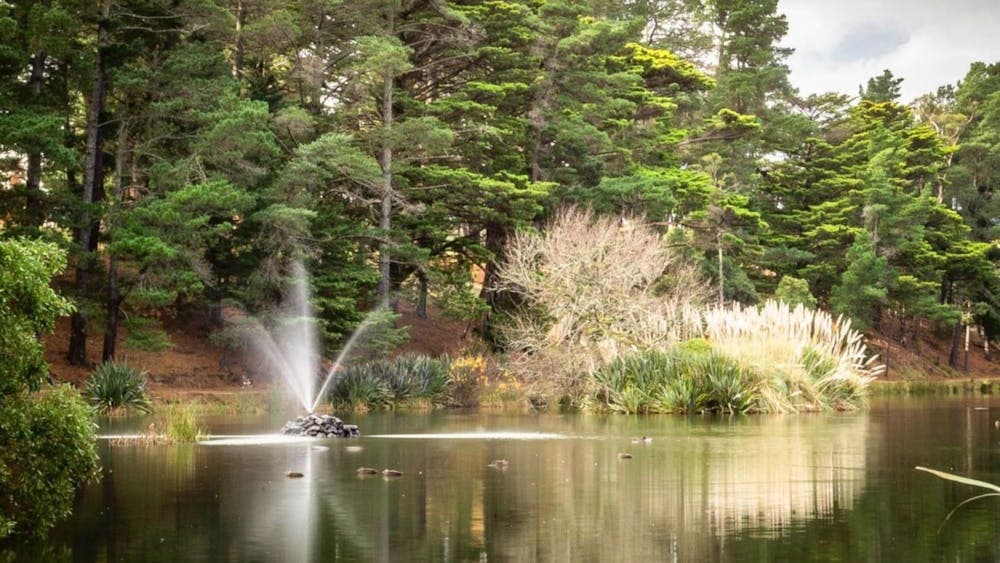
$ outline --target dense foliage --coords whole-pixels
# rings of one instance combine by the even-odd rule
[[[0,240],[0,414],[0,538],[13,534],[42,534],[71,509],[76,486],[93,475],[97,460],[92,412],[76,391],[65,385],[45,388],[47,369],[37,335],[51,330],[55,316],[68,313],[70,305],[49,287],[49,279],[65,265],[64,254],[53,244],[20,240]]]
[[[973,61],[966,78],[906,105],[899,99],[900,79],[887,70],[867,83],[857,100],[839,94],[801,95],[790,86],[782,41],[788,27],[776,0],[728,0],[631,2],[548,0],[367,0],[336,2],[261,0],[13,0],[0,3],[0,218],[5,236],[27,233],[45,236],[71,252],[74,312],[68,357],[83,365],[93,334],[104,334],[103,359],[115,358],[119,324],[127,325],[132,343],[157,349],[170,344],[155,322],[165,313],[201,312],[221,324],[223,302],[260,314],[279,297],[296,259],[308,262],[323,339],[334,347],[361,322],[367,311],[409,294],[424,315],[428,294],[491,337],[502,315],[518,307],[518,296],[499,292],[498,276],[513,232],[544,223],[564,201],[611,216],[647,218],[679,253],[695,262],[719,302],[755,303],[770,296],[844,313],[860,327],[901,343],[914,343],[924,331],[959,334],[977,327],[986,348],[999,329],[995,189],[1000,179],[1000,64]]]
[[[714,309],[705,313],[703,337],[659,348],[649,348],[622,354],[593,372],[591,403],[602,409],[625,413],[764,412],[797,412],[830,409],[853,409],[865,403],[867,383],[882,371],[865,352],[858,333],[822,313],[813,312],[801,306],[793,309],[783,304],[770,302],[761,309]]]
[[[594,397],[599,405],[616,412],[631,414],[640,413],[685,413],[708,412],[745,413],[755,409],[762,379],[761,375],[744,368],[721,354],[680,346],[668,352],[650,350],[622,356],[596,372],[595,378],[599,387]]]

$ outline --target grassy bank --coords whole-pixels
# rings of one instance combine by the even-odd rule
[[[157,412],[176,405],[184,405],[190,407],[199,415],[250,415],[263,414],[283,409],[284,395],[277,387],[271,389],[246,389],[235,391],[175,391],[163,393],[153,393],[151,399],[152,411]]]
[[[448,405],[446,400],[432,401],[403,400],[388,406],[384,403],[347,405],[322,404],[321,411],[352,410],[356,411],[375,410],[420,411],[436,408],[477,408],[481,410],[525,411],[532,408],[522,384],[509,374],[503,374],[496,380],[466,376],[460,390],[464,399],[462,403]],[[153,395],[151,402],[153,413],[181,405],[188,407],[197,415],[256,415],[283,411],[285,398],[280,389],[249,389],[227,392],[194,391],[190,392],[175,392],[162,396]],[[682,395],[692,401],[682,400],[680,396],[672,400],[661,390],[634,388],[623,393],[617,391],[613,402],[627,405],[629,400],[634,401],[631,408],[616,408],[607,404],[608,396],[599,397],[600,404],[595,402],[590,405],[591,410],[611,412],[675,413],[697,412],[703,410],[741,410],[739,398],[726,394],[727,386],[721,385],[714,389],[706,388],[705,392]],[[1000,379],[966,378],[939,380],[910,380],[874,381],[868,384],[867,391],[871,397],[926,395],[1000,394]],[[476,365],[475,361],[469,360],[464,363]],[[687,387],[678,384],[676,391]],[[746,373],[733,377],[742,379]]]
[[[1000,393],[1000,379],[969,378],[967,379],[925,380],[910,380],[874,381],[869,384],[869,393],[873,396],[912,395],[938,394],[947,395],[970,394],[989,394]]]

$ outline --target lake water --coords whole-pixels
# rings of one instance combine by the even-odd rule
[[[284,418],[206,419],[215,438],[207,444],[172,446],[101,446],[102,478],[81,492],[73,516],[42,544],[22,546],[5,557],[13,560],[140,561],[831,561],[1000,561],[1000,498],[972,501],[945,519],[960,501],[985,491],[948,482],[913,469],[920,464],[1000,484],[1000,397],[879,398],[867,410],[853,413],[736,417],[533,415],[433,413],[341,416],[361,426],[362,438],[287,444],[252,444],[238,437],[277,430]],[[358,466],[401,469],[402,478],[358,477]],[[101,431],[119,432],[142,427],[141,419],[111,423]],[[496,458],[510,461],[506,470],[487,467]],[[631,437],[651,436],[651,443],[632,444]],[[288,470],[304,473],[303,479],[285,478]]]

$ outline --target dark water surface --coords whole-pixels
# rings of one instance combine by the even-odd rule
[[[912,468],[920,464],[1000,484],[1000,398],[972,397],[876,400],[866,412],[805,415],[720,417],[457,414],[383,414],[343,417],[360,425],[363,438],[300,444],[218,444],[222,436],[275,432],[284,419],[207,419],[215,439],[210,444],[150,447],[101,445],[102,479],[82,491],[73,516],[43,544],[22,546],[0,560],[155,561],[807,561],[1000,561],[1000,498],[986,498],[963,506],[946,522],[949,511],[964,499],[986,491],[943,481]],[[358,478],[358,466],[400,469],[405,475],[399,479]],[[142,427],[142,420],[111,423],[101,430],[114,433]],[[509,459],[507,470],[486,467],[494,459]],[[652,436],[651,444],[632,444],[630,437]],[[299,480],[284,477],[287,470],[305,473]],[[619,452],[631,452],[633,459],[619,459]]]

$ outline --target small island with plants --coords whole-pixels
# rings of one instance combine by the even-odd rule
[[[1000,531],[996,497],[1000,393],[1000,195],[1000,62],[956,36],[929,54],[927,21],[954,20],[956,30],[982,25],[963,8],[873,6],[863,16],[839,5],[786,7],[775,0],[539,1],[0,0],[0,561],[15,560],[800,560],[984,560],[1000,558],[990,532]],[[963,503],[967,484],[994,491]]]

